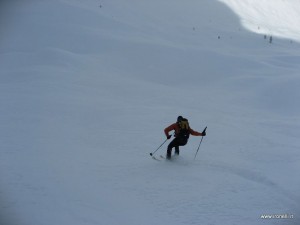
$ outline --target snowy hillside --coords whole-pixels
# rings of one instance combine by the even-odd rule
[[[217,0],[188,1],[170,0],[161,1],[115,0],[55,0],[49,1],[32,0],[28,1],[1,1],[0,74],[0,94],[1,98],[0,119],[0,224],[7,225],[177,225],[208,224],[214,225],[299,224],[300,181],[298,177],[300,166],[300,103],[300,71],[299,16],[299,2],[292,0],[276,1],[271,10],[266,0],[251,8],[251,1]],[[193,129],[200,131],[209,126],[196,159],[193,158],[201,138],[192,136],[187,145],[181,148],[180,156],[171,162],[156,162],[149,156],[165,139],[163,129],[175,121],[178,115],[187,116]],[[165,155],[168,142],[155,154]],[[288,218],[261,218],[265,216],[278,217],[285,214]],[[263,18],[279,18],[277,26],[273,19],[267,20]],[[281,20],[287,18],[289,26]],[[256,26],[260,26],[260,31],[254,31]],[[297,11],[293,15],[291,8]],[[270,34],[273,39],[269,44]]]
[[[227,5],[231,8],[239,15],[243,25],[250,30],[256,33],[264,34],[273,35],[284,38],[288,38],[300,42],[300,32],[299,28],[300,24],[300,1],[296,1],[290,0],[287,1],[283,0],[275,0],[271,1],[265,0],[245,0],[241,1],[233,0],[219,0]]]

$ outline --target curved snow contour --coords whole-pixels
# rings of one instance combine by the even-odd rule
[[[258,33],[277,36],[277,37],[293,39],[294,40],[300,42],[300,1],[290,0],[271,0],[273,1],[265,0],[242,0],[244,1],[236,0],[218,0],[224,3],[228,6],[241,18],[241,22],[243,26],[253,32]]]

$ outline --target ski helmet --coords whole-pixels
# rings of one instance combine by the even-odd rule
[[[178,116],[177,121],[177,122],[181,122],[183,119],[183,117],[182,116]]]

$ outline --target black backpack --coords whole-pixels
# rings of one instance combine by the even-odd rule
[[[176,123],[178,123],[179,131],[178,135],[177,136],[182,139],[186,139],[186,140],[188,139],[190,134],[190,130],[188,129],[190,129],[189,124],[187,119],[184,118],[180,121]]]

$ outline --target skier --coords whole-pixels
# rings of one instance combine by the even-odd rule
[[[196,136],[206,136],[206,132],[205,131],[202,133],[195,131],[192,129],[190,127],[187,119],[182,117],[183,116],[178,116],[177,121],[178,122],[174,123],[163,130],[166,136],[168,140],[169,139],[173,136],[168,133],[173,130],[175,131],[175,135],[174,133],[175,138],[171,141],[169,145],[168,145],[166,158],[171,160],[171,156],[172,148],[175,148],[175,154],[179,156],[179,146],[183,146],[187,144],[188,140],[190,134]]]

